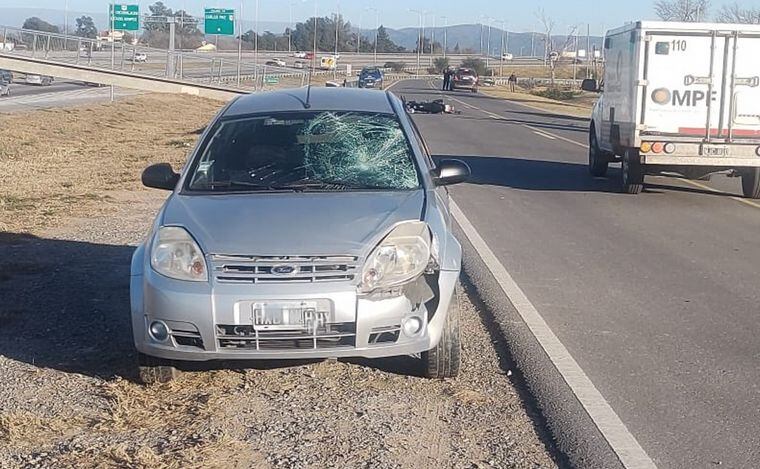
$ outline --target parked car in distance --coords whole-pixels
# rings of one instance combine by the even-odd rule
[[[452,78],[452,90],[465,89],[472,91],[473,93],[477,93],[479,82],[479,78],[477,73],[475,70],[468,68],[458,68]]]
[[[0,97],[5,96],[10,96],[11,92],[10,85],[10,83],[1,79],[0,80]]]
[[[381,70],[376,67],[365,67],[360,71],[358,82],[358,87],[360,88],[383,89],[384,83],[384,76]]]
[[[27,74],[25,78],[25,83],[27,84],[45,86],[49,86],[54,82],[54,78],[51,76],[42,75],[34,74]]]
[[[303,59],[307,58],[307,54],[306,52],[298,51],[293,54],[293,56],[294,58]]]
[[[146,63],[148,58],[146,53],[140,52],[135,52],[133,56],[128,58],[135,63]]]
[[[501,60],[505,61],[509,61],[514,59],[513,54],[509,53],[503,53],[501,56]]]
[[[306,62],[305,62],[301,60],[294,61],[293,68],[299,69],[303,69],[306,68]]]
[[[179,175],[166,163],[150,166],[141,174],[144,186],[171,191],[145,240],[135,251],[131,262],[130,293],[133,339],[139,355],[139,375],[146,384],[173,380],[184,361],[313,359],[341,357],[419,356],[425,376],[437,378],[457,376],[460,364],[459,313],[455,289],[460,273],[462,250],[451,229],[445,186],[465,181],[471,171],[459,160],[433,160],[400,99],[391,93],[368,93],[359,89],[317,87],[258,93],[238,97],[209,123]]]
[[[8,83],[13,83],[14,78],[13,74],[10,70],[0,69],[0,81],[4,81]]]
[[[272,58],[265,62],[266,66],[286,67],[287,63],[283,59],[279,58]]]

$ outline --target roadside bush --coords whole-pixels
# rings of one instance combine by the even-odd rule
[[[559,100],[570,100],[578,96],[579,94],[578,92],[570,90],[565,90],[555,87],[553,88],[548,88],[544,90],[537,90],[532,92],[534,95],[550,99]]]
[[[472,57],[463,60],[460,67],[469,68],[475,70],[479,76],[485,76],[487,71],[485,62],[483,59]]]
[[[405,63],[403,62],[386,62],[383,67],[390,69],[395,72],[400,73],[398,72],[403,72],[405,67]]]
[[[429,70],[434,74],[442,74],[450,65],[449,58],[439,57],[433,60],[433,67]]]

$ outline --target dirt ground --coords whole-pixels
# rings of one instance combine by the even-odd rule
[[[480,87],[479,90],[483,93],[487,95],[505,99],[532,107],[555,113],[590,118],[591,112],[594,102],[598,99],[598,95],[593,93],[583,93],[579,96],[569,100],[563,101],[554,100],[532,94],[527,90],[519,87],[516,92],[510,92],[507,86],[503,85],[498,85],[491,87]]]
[[[133,467],[170,468],[213,467],[489,467],[556,468],[555,454],[513,377],[510,362],[489,332],[487,316],[474,306],[464,289],[459,292],[463,314],[464,372],[457,380],[433,381],[421,378],[417,359],[410,357],[371,361],[265,362],[208,365],[186,369],[180,379],[168,385],[148,387],[137,384],[128,312],[129,260],[135,245],[141,241],[166,193],[141,188],[139,174],[147,164],[167,160],[179,169],[201,130],[222,103],[181,96],[145,95],[116,103],[0,116],[0,162],[5,170],[0,183],[0,413],[0,468]]]

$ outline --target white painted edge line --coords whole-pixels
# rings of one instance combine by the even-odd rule
[[[547,324],[538,311],[486,243],[455,202],[451,199],[450,203],[453,216],[464,232],[466,236],[513,305],[540,345],[623,465],[626,469],[652,469],[656,466],[618,416]]]
[[[549,134],[539,131],[533,130],[534,135],[535,134],[551,140],[555,140],[557,139],[553,136]]]

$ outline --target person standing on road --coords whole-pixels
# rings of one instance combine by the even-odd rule
[[[446,67],[448,68],[444,69],[443,76],[443,86],[442,90],[447,92],[450,88],[451,74],[450,68]]]
[[[511,92],[515,92],[516,85],[517,81],[517,77],[514,72],[509,76],[508,80],[510,89]]]

